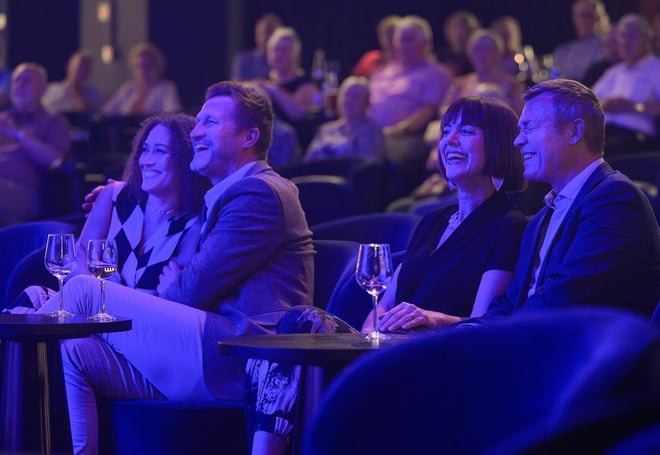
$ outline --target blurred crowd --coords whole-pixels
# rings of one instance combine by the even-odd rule
[[[323,49],[316,49],[312,66],[307,70],[301,60],[303,44],[296,30],[275,14],[267,12],[257,20],[254,30],[255,47],[233,55],[230,79],[254,84],[270,95],[276,116],[269,162],[276,168],[308,161],[347,156],[365,156],[389,162],[401,176],[401,196],[421,197],[444,192],[448,186],[437,174],[435,151],[439,137],[438,121],[448,105],[460,97],[484,95],[502,99],[519,115],[522,108],[521,96],[527,88],[541,81],[560,77],[577,80],[592,88],[601,100],[607,115],[607,155],[658,149],[658,117],[660,113],[660,12],[650,19],[633,12],[613,21],[601,0],[576,0],[565,14],[571,14],[576,38],[557,45],[551,54],[540,56],[524,39],[518,17],[502,16],[485,25],[473,11],[457,10],[445,19],[441,29],[445,45],[435,50],[431,23],[424,17],[387,15],[379,22],[376,30],[379,48],[367,50],[354,66],[341,72],[337,61],[326,60]],[[89,142],[92,119],[100,119],[116,128],[105,135],[108,149],[117,148],[117,124],[134,126],[127,136],[131,138],[142,120],[151,114],[183,111],[176,83],[166,78],[167,59],[154,43],[139,43],[130,50],[127,61],[132,75],[106,100],[92,83],[93,57],[82,49],[68,58],[65,80],[50,81],[45,67],[28,61],[0,74],[0,103],[5,103],[0,118],[0,187],[7,196],[0,204],[0,226],[36,219],[43,216],[43,175],[73,161],[83,162],[91,157],[76,155],[76,143]]]

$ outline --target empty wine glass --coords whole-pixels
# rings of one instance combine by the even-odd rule
[[[47,270],[58,279],[59,285],[59,309],[49,314],[49,316],[61,318],[66,318],[72,316],[71,312],[64,310],[63,285],[65,278],[74,271],[77,265],[75,251],[76,248],[73,234],[48,234],[44,257],[44,264]]]
[[[393,275],[393,269],[391,253],[389,244],[360,244],[359,247],[355,276],[358,283],[372,298],[373,318],[373,330],[366,337],[371,340],[378,340],[391,338],[387,335],[379,332],[377,325],[378,320],[376,310],[379,295],[384,292]]]
[[[89,241],[87,255],[87,263],[90,273],[101,281],[101,307],[99,312],[89,317],[89,319],[104,322],[117,320],[115,317],[106,312],[105,289],[105,281],[117,270],[118,260],[117,248],[114,240],[110,239],[94,239]]]

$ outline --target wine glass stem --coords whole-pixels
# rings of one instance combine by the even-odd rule
[[[372,295],[372,302],[373,312],[372,310],[373,316],[373,330],[374,332],[378,332],[378,328],[377,324],[378,320],[377,311],[377,306],[378,298],[376,295]]]
[[[60,312],[62,312],[64,308],[63,289],[63,280],[62,278],[58,278],[59,286],[59,306]]]
[[[100,311],[102,314],[105,313],[106,309],[105,296],[105,280],[101,280],[101,311]]]

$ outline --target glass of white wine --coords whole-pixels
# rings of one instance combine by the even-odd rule
[[[99,279],[101,283],[101,306],[99,312],[89,317],[89,319],[103,322],[114,321],[116,317],[106,312],[105,287],[106,280],[117,270],[118,262],[118,254],[115,241],[111,239],[94,239],[88,241],[87,260],[88,269],[92,275]]]
[[[377,325],[378,319],[376,309],[379,295],[386,289],[393,276],[393,269],[392,258],[389,244],[360,244],[358,254],[355,277],[357,282],[372,298],[373,322],[373,330],[367,335],[367,339],[374,341],[391,338],[390,336],[379,331]]]
[[[75,270],[77,264],[75,252],[76,248],[73,234],[48,234],[44,257],[44,264],[49,273],[56,277],[59,283],[59,309],[49,314],[49,316],[60,318],[67,318],[73,315],[64,309],[63,287],[64,279]]]

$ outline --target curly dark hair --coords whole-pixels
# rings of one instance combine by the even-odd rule
[[[142,123],[132,142],[132,151],[125,169],[123,178],[136,200],[141,201],[145,200],[147,195],[142,189],[142,176],[139,164],[139,160],[145,140],[149,134],[156,126],[161,125],[168,129],[171,135],[171,155],[173,166],[180,174],[180,192],[182,196],[182,209],[185,214],[192,215],[199,213],[203,203],[203,195],[210,186],[209,180],[191,171],[190,164],[193,154],[193,149],[189,135],[195,125],[195,121],[193,117],[183,114],[164,114],[147,117]]]

